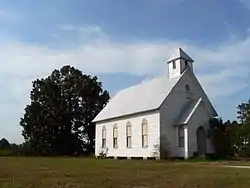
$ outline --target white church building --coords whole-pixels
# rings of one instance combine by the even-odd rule
[[[107,157],[117,158],[121,157],[132,158],[140,157],[145,159],[153,157],[164,158],[167,156],[174,157],[188,158],[196,155],[203,156],[214,152],[211,139],[208,135],[209,123],[209,119],[217,116],[217,113],[207,96],[193,71],[193,66],[194,60],[190,57],[179,47],[167,62],[168,68],[168,73],[164,75],[128,88],[122,90],[117,93],[94,119],[96,125],[95,142],[95,154],[97,158],[103,151]]]

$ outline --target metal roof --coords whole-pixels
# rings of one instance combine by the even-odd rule
[[[183,74],[179,75],[170,79],[167,75],[155,78],[151,80],[122,90],[117,93],[104,108],[95,118],[93,122],[101,121],[114,118],[133,114],[157,109],[161,105],[172,89],[176,84]]]
[[[169,63],[170,62],[174,60],[182,58],[183,59],[187,60],[191,62],[195,62],[194,61],[190,56],[188,56],[186,52],[183,52],[185,51],[181,48],[177,48],[173,54],[168,60],[167,62]]]

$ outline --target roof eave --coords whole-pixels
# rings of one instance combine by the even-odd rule
[[[135,116],[140,114],[147,113],[151,112],[158,111],[160,107],[157,107],[157,108],[146,110],[140,111],[135,113],[131,113],[127,114],[114,117],[107,118],[103,119],[95,120],[95,119],[91,122],[93,123],[97,123],[111,121],[115,119],[120,119],[131,116]]]
[[[188,125],[188,123],[181,123],[179,124],[174,124],[174,127],[183,126],[184,125]]]
[[[187,59],[182,57],[178,57],[176,58],[167,60],[166,63],[170,63],[179,59],[181,59],[188,60],[188,61],[193,63],[195,61],[191,58],[189,58]]]

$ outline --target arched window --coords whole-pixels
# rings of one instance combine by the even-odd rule
[[[189,92],[190,91],[190,87],[187,83],[185,86],[185,90]]]
[[[106,148],[106,128],[104,125],[102,128],[102,148]]]
[[[127,148],[131,148],[132,147],[131,136],[132,136],[131,123],[128,121],[126,125],[126,144]]]
[[[118,128],[116,124],[115,124],[113,128],[113,148],[117,148],[118,146]]]
[[[142,124],[142,146],[143,148],[147,148],[148,146],[148,123],[146,119],[143,119]]]

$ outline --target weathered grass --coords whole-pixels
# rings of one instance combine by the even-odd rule
[[[244,169],[224,168],[220,167],[224,163],[190,162],[177,162],[155,161],[147,161],[107,160],[76,158],[22,158],[0,158],[0,187],[10,188],[14,187],[16,188],[21,187],[25,188],[36,187],[52,188],[61,187],[107,188],[115,187],[114,188],[146,187],[155,188],[163,187],[166,188],[198,188],[220,188],[224,187],[231,188],[249,188],[250,182],[250,169]]]

